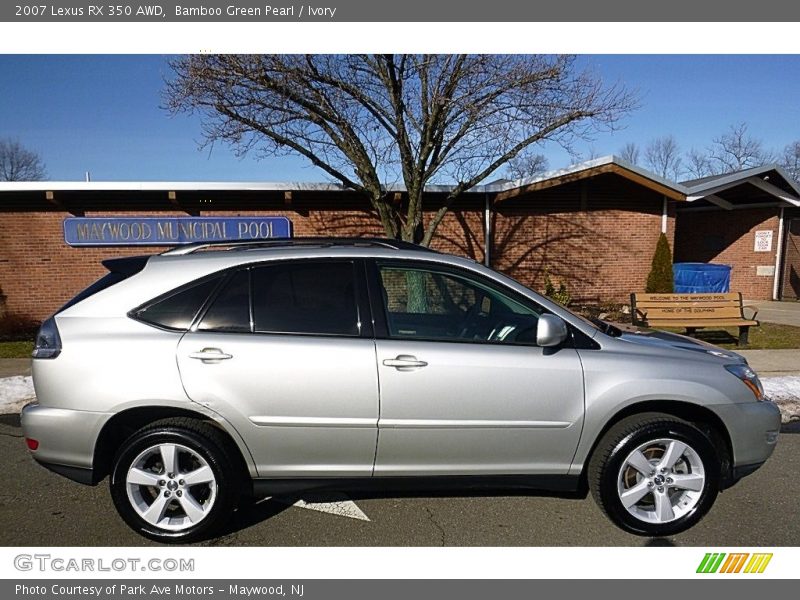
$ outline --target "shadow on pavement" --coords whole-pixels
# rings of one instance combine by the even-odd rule
[[[396,485],[386,489],[369,488],[365,489],[335,489],[313,490],[272,497],[244,497],[229,523],[222,531],[200,541],[205,542],[231,535],[268,520],[289,509],[300,499],[309,504],[324,503],[346,500],[353,501],[375,499],[411,498],[484,497],[482,498],[509,496],[552,497],[556,498],[582,500],[587,496],[585,491],[572,492],[568,491],[546,491],[527,488],[477,487],[468,488],[428,489],[414,488],[412,482],[406,486]]]
[[[270,498],[245,498],[241,501],[240,505],[227,525],[221,532],[214,533],[209,539],[213,539],[223,536],[233,534],[258,524],[275,516],[290,508],[291,504]]]
[[[800,421],[795,421],[787,424],[782,425],[781,429],[781,433],[796,434],[800,433]]]
[[[649,538],[643,547],[677,547],[673,540],[669,538]]]
[[[15,428],[21,428],[20,418],[20,414],[0,414],[0,425],[4,425]]]

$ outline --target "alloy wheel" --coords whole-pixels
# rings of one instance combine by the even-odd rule
[[[643,443],[630,453],[620,467],[617,480],[617,491],[622,505],[632,516],[647,523],[662,524],[677,520],[693,511],[702,498],[706,480],[706,471],[698,452],[685,442],[671,438],[661,438]]]
[[[205,459],[195,451],[185,445],[169,443],[161,443],[147,448],[134,459],[126,474],[126,487],[128,500],[136,513],[149,524],[163,530],[180,531],[195,526],[206,518],[214,505],[217,495],[217,482],[213,470]]]

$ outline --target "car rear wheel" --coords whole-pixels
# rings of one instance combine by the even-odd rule
[[[676,534],[693,526],[706,514],[715,501],[720,486],[720,459],[710,439],[692,424],[666,414],[649,413],[625,418],[611,428],[599,442],[590,462],[588,476],[593,497],[612,521],[621,528],[636,535],[659,536]]]
[[[219,529],[230,516],[237,503],[240,485],[236,478],[237,469],[233,466],[224,437],[212,426],[196,419],[164,419],[138,431],[125,441],[117,454],[111,479],[111,494],[118,512],[130,527],[148,538],[167,543],[188,543],[208,536]]]

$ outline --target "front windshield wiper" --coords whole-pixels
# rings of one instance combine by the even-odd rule
[[[590,321],[598,327],[603,333],[612,337],[618,337],[622,335],[622,330],[611,324],[598,318],[594,317],[590,317]]]

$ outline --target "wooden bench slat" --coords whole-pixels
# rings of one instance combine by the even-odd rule
[[[639,312],[644,314],[644,318],[649,321],[654,319],[667,318],[681,318],[685,319],[700,318],[742,318],[741,308],[737,307],[725,307],[721,308],[698,306],[683,306],[664,308],[653,308],[647,309],[641,308],[637,305]]]
[[[635,294],[631,295],[631,311],[633,324],[651,327],[668,327],[685,328],[689,330],[711,327],[739,327],[739,344],[746,345],[749,327],[760,325],[757,320],[745,318],[743,301],[741,293],[681,294]]]
[[[636,305],[639,309],[649,308],[682,307],[700,306],[717,307],[721,308],[726,307],[739,307],[740,305],[738,301],[724,301],[704,302],[700,301],[684,302],[655,302],[653,301],[641,302],[637,300]]]
[[[694,319],[690,320],[648,320],[648,326],[683,327],[689,328],[696,327],[709,327],[718,326],[722,327],[745,326],[758,326],[760,322],[741,319],[732,320],[728,319],[716,320],[703,320]]]
[[[652,301],[664,301],[668,302],[685,301],[701,301],[734,300],[739,301],[741,297],[738,292],[731,292],[727,293],[691,294],[669,294],[647,293],[636,293],[635,295],[637,302]]]

